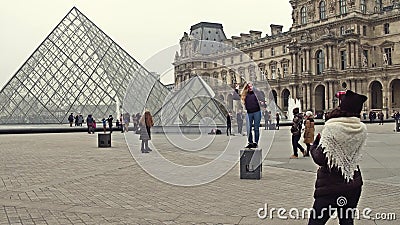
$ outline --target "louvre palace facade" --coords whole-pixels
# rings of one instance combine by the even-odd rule
[[[288,32],[283,32],[283,26],[271,24],[270,34],[262,35],[261,31],[251,31],[227,39],[221,24],[202,22],[192,26],[189,34],[185,32],[180,41],[180,52],[176,52],[174,64],[175,86],[194,76],[201,76],[206,80],[212,78],[219,79],[232,87],[238,82],[241,88],[246,81],[251,81],[268,96],[272,98],[283,112],[287,111],[289,98],[301,99],[302,111],[311,110],[317,113],[325,112],[337,106],[338,102],[334,96],[337,91],[350,90],[369,96],[363,111],[377,110],[382,111],[389,117],[395,110],[400,110],[400,4],[398,0],[289,0],[292,7],[292,25]],[[233,111],[239,106],[232,98],[232,93],[223,93],[221,97]]]

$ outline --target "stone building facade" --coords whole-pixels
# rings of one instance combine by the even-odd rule
[[[371,110],[383,111],[388,117],[396,110],[400,111],[400,0],[290,0],[292,7],[292,25],[287,33],[282,31],[283,26],[271,24],[270,35],[262,35],[262,32],[252,30],[248,33],[242,33],[238,36],[226,37],[221,24],[202,22],[191,27],[190,34],[185,33],[180,41],[181,51],[175,55],[175,85],[193,76],[200,76],[220,79],[228,85],[241,84],[250,80],[268,95],[271,95],[282,111],[287,111],[289,98],[301,99],[302,110],[311,110],[317,113],[324,112],[337,106],[338,102],[334,96],[337,91],[352,90],[369,97],[364,106],[365,113]],[[231,93],[225,93],[220,97],[235,111]],[[270,86],[265,85],[266,80]]]

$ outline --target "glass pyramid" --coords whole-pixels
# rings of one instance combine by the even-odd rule
[[[47,123],[67,123],[67,118],[70,113],[86,115],[91,114],[96,118],[101,118],[111,114],[115,116],[119,113],[130,81],[138,84],[141,89],[145,85],[151,84],[151,92],[155,93],[153,98],[144,99],[136,98],[132,100],[142,108],[148,102],[149,107],[156,109],[156,105],[152,99],[161,95],[168,95],[168,90],[150,73],[100,29],[76,8],[74,7],[70,11],[45,39],[3,88],[0,92],[0,123],[4,124]]]
[[[180,84],[165,100],[162,108],[154,114],[155,124],[163,126],[196,126],[201,125],[208,126],[213,124],[218,125],[226,125],[226,117],[227,111],[225,105],[217,99],[213,88],[199,76],[196,76]],[[217,84],[218,80],[213,82]]]

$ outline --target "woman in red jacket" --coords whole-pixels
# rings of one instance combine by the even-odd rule
[[[361,193],[363,183],[359,163],[361,159],[361,150],[365,142],[367,134],[365,124],[360,121],[360,115],[364,101],[368,98],[348,90],[341,100],[340,106],[335,109],[330,113],[322,131],[322,135],[318,134],[311,149],[311,154],[315,163],[319,165],[315,187],[313,209],[310,216],[308,225],[325,224],[332,215],[332,209],[336,209],[340,224],[353,224],[355,214],[351,211],[356,209]]]

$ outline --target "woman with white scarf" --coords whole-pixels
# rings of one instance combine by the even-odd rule
[[[360,197],[363,183],[359,165],[361,158],[361,150],[366,140],[366,127],[364,123],[360,122],[360,115],[363,104],[368,98],[348,90],[341,100],[340,106],[329,113],[321,134],[318,134],[310,150],[313,159],[316,164],[320,166],[317,172],[317,179],[315,185],[314,202],[308,225],[324,224],[328,221],[335,209],[341,225],[348,224],[354,224],[354,213]]]

